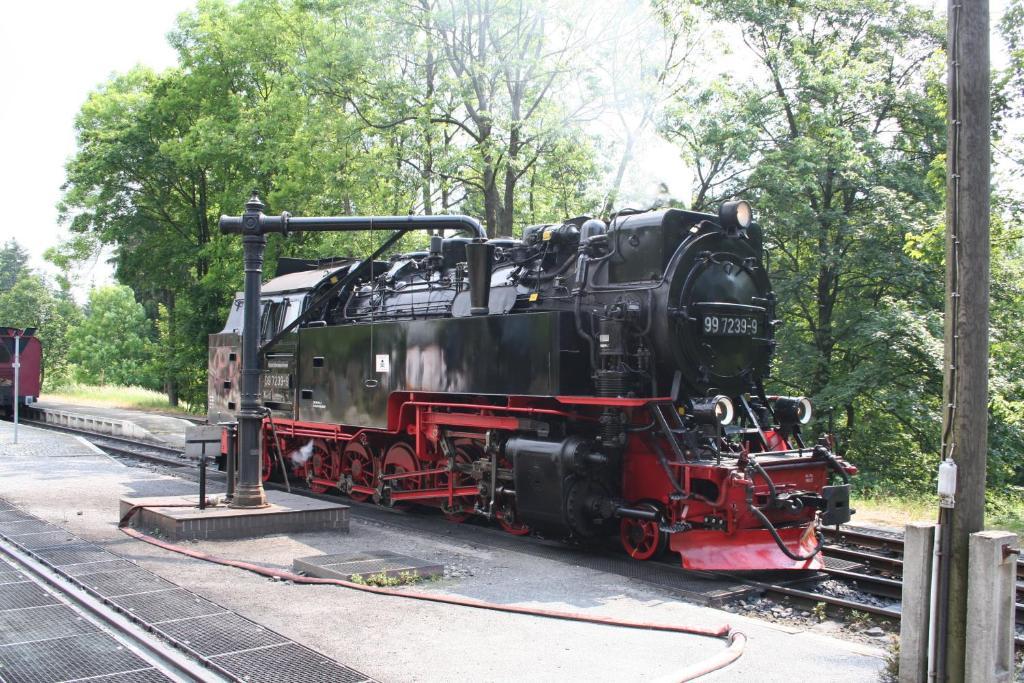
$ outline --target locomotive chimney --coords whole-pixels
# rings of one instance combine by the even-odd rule
[[[489,299],[493,260],[494,246],[481,238],[477,238],[467,245],[467,255],[468,277],[470,289],[470,315],[487,315],[489,311]]]

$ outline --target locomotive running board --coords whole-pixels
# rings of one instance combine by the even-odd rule
[[[680,554],[682,568],[690,570],[721,571],[772,570],[777,569],[816,570],[825,567],[821,553],[806,561],[795,561],[782,552],[769,532],[764,529],[744,529],[731,534],[713,530],[694,530],[672,534],[669,538],[669,549]],[[814,551],[816,540],[813,534],[807,534],[805,528],[791,527],[777,530],[787,547],[796,554],[807,555]]]

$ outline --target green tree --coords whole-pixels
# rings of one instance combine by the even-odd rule
[[[680,147],[682,156],[692,169],[693,183],[689,204],[692,210],[713,212],[724,198],[750,196],[751,189],[747,183],[758,160],[761,144],[761,121],[766,117],[764,99],[751,97],[728,76],[723,76],[707,86],[681,95],[673,105],[667,107],[660,123],[661,133]]]
[[[0,249],[0,292],[5,292],[10,290],[27,266],[29,255],[12,237]]]
[[[551,96],[568,77],[566,46],[544,53],[553,43],[544,28],[548,18],[537,3],[494,2],[494,32],[482,24],[490,19],[462,6],[440,7],[428,0],[409,8],[397,1],[376,3],[365,0],[313,3],[285,0],[201,1],[195,11],[181,16],[169,39],[179,55],[179,67],[159,74],[140,67],[103,83],[83,105],[76,121],[79,149],[67,166],[62,211],[73,237],[49,256],[57,265],[68,266],[107,244],[114,247],[117,281],[130,286],[173,353],[173,362],[152,364],[173,404],[180,393],[193,405],[204,396],[205,335],[219,328],[231,296],[241,285],[239,240],[217,234],[216,219],[222,213],[237,213],[250,188],[257,187],[273,212],[277,206],[297,214],[405,213],[484,209],[490,229],[503,231],[554,211],[573,213],[593,174],[592,147]],[[266,257],[268,275],[279,255],[365,254],[379,236],[314,234],[270,239]],[[454,33],[462,25],[484,42],[486,54],[475,52]],[[476,85],[487,90],[484,103],[471,92]]]
[[[457,211],[481,216],[489,235],[510,235],[540,211],[565,204],[567,190],[572,193],[572,203],[598,204],[590,189],[595,177],[593,146],[576,119],[580,111],[579,100],[573,104],[563,93],[586,69],[577,48],[582,38],[571,19],[541,3],[495,0],[474,4],[433,0],[420,0],[414,4],[383,3],[379,20],[386,25],[377,32],[370,52],[378,59],[363,66],[355,81],[341,79],[332,67],[313,82],[315,88],[354,110],[373,146],[366,151],[372,162],[364,179],[375,191],[368,204],[378,205],[382,198],[393,200],[386,213]]]
[[[1020,344],[1019,323],[1024,306],[1024,215],[1024,202],[1019,191],[1024,175],[1024,137],[1019,134],[1024,116],[1024,0],[1010,0],[998,27],[1008,49],[1009,65],[1003,74],[996,74],[993,81],[997,88],[992,101],[996,102],[994,139],[995,183],[992,204],[991,244],[992,248],[990,317],[991,415],[989,434],[990,445],[988,473],[990,484],[1012,483],[1018,486],[1024,484],[1024,466],[1019,455],[1024,451],[1024,345]]]
[[[866,481],[901,482],[935,456],[941,373],[941,269],[906,252],[906,236],[932,231],[942,206],[941,186],[929,180],[929,172],[944,149],[941,25],[929,12],[903,0],[812,0],[805,2],[723,0],[704,2],[715,18],[733,23],[757,72],[733,97],[719,89],[707,99],[730,107],[711,116],[712,126],[696,126],[698,142],[708,140],[721,157],[704,159],[702,189],[715,188],[721,198],[740,191],[754,200],[765,234],[783,325],[778,331],[779,355],[774,383],[782,390],[812,394],[825,420],[817,426],[839,430],[845,449],[871,472]]]
[[[40,276],[22,268],[16,282],[6,291],[0,291],[0,324],[23,328],[34,327],[43,346],[43,375],[46,390],[57,388],[68,381],[67,345],[72,330],[81,318],[81,312],[67,291],[54,289]]]
[[[601,214],[610,215],[620,206],[619,197],[630,168],[647,132],[663,118],[666,103],[679,102],[683,94],[695,88],[698,61],[705,42],[697,35],[699,14],[688,4],[628,1],[617,3],[606,24],[617,34],[615,40],[597,42],[587,55],[593,59],[601,97],[601,110],[611,124],[606,149],[612,172],[605,188]]]
[[[541,158],[554,153],[565,129],[571,126],[572,113],[551,95],[566,87],[573,77],[577,43],[582,40],[570,18],[539,2],[507,2],[488,0],[476,3],[439,3],[432,11],[432,37],[442,51],[458,106],[452,121],[469,139],[469,161],[457,173],[457,178],[469,192],[470,205],[478,204],[489,235],[511,235],[519,212],[516,201],[521,183]],[[559,30],[548,25],[558,22]]]
[[[205,365],[205,336],[220,325],[228,302],[241,281],[240,250],[237,240],[217,234],[217,215],[236,211],[250,188],[257,185],[273,198],[278,191],[277,177],[302,164],[289,154],[305,154],[307,124],[317,132],[323,128],[306,120],[305,101],[294,79],[294,62],[301,49],[291,38],[304,15],[274,3],[255,0],[231,6],[223,2],[201,2],[195,13],[182,16],[171,38],[182,66],[159,75],[141,67],[111,79],[90,96],[77,116],[78,152],[68,164],[62,212],[75,238],[53,256],[56,261],[80,259],[83,245],[114,245],[117,280],[130,286],[154,320],[160,310],[167,336],[192,370]],[[170,372],[159,379],[173,405],[182,392],[190,403],[200,403],[206,388],[198,372]],[[274,239],[268,252],[268,264],[281,252],[281,241]],[[282,183],[281,197],[297,196],[293,188]],[[278,36],[272,42],[264,39],[268,31]],[[304,206],[289,203],[289,208],[301,212]]]
[[[75,379],[80,382],[99,385],[112,384],[145,386],[152,383],[144,375],[147,359],[147,343],[152,329],[142,306],[136,302],[131,289],[121,284],[94,289],[90,292],[85,317],[74,330],[69,346],[68,357],[74,368]]]
[[[1017,117],[1024,116],[1024,0],[1010,0],[1007,5],[998,27],[1000,33],[1006,44],[1009,58],[1009,63],[1004,79],[994,79],[995,84],[1002,82],[1007,92],[1006,96],[1010,103],[1011,115]],[[1017,163],[1023,163],[1024,159],[1019,159]]]

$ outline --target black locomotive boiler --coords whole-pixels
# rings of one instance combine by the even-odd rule
[[[485,239],[472,218],[442,216],[415,224],[433,231],[426,250],[368,259],[309,263],[285,262],[264,290],[262,327],[264,474],[303,479],[315,491],[337,490],[356,500],[437,506],[455,522],[473,515],[497,521],[506,531],[585,539],[615,533],[631,556],[649,560],[668,546],[686,568],[728,570],[820,567],[820,526],[849,521],[849,475],[857,470],[834,455],[826,438],[807,444],[800,429],[812,418],[808,399],[768,395],[764,385],[775,346],[776,302],[764,264],[762,233],[746,201],[724,203],[718,216],[676,209],[621,213],[609,221],[585,217],[525,229],[521,238]],[[210,420],[219,422],[237,410],[240,304],[237,300],[225,330],[210,339]]]

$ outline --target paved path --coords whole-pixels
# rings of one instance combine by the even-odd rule
[[[131,467],[97,454],[68,435],[23,428],[21,446],[11,446],[11,425],[0,422],[0,492],[13,503],[226,608],[383,681],[646,681],[669,675],[722,649],[723,642],[707,638],[579,624],[368,595],[330,586],[294,585],[183,557],[128,538],[116,529],[119,497],[194,493],[195,485],[143,467]],[[419,586],[418,590],[553,609],[641,620],[699,624],[731,624],[749,636],[746,654],[730,667],[702,680],[723,681],[791,682],[795,677],[825,683],[875,683],[883,665],[882,650],[815,632],[789,628],[679,601],[673,595],[608,573],[453,538],[440,518],[435,532],[408,537],[399,527],[353,517],[350,534],[310,533],[235,541],[199,542],[189,546],[227,557],[289,570],[294,557],[375,550],[391,550],[443,564],[446,578]]]

